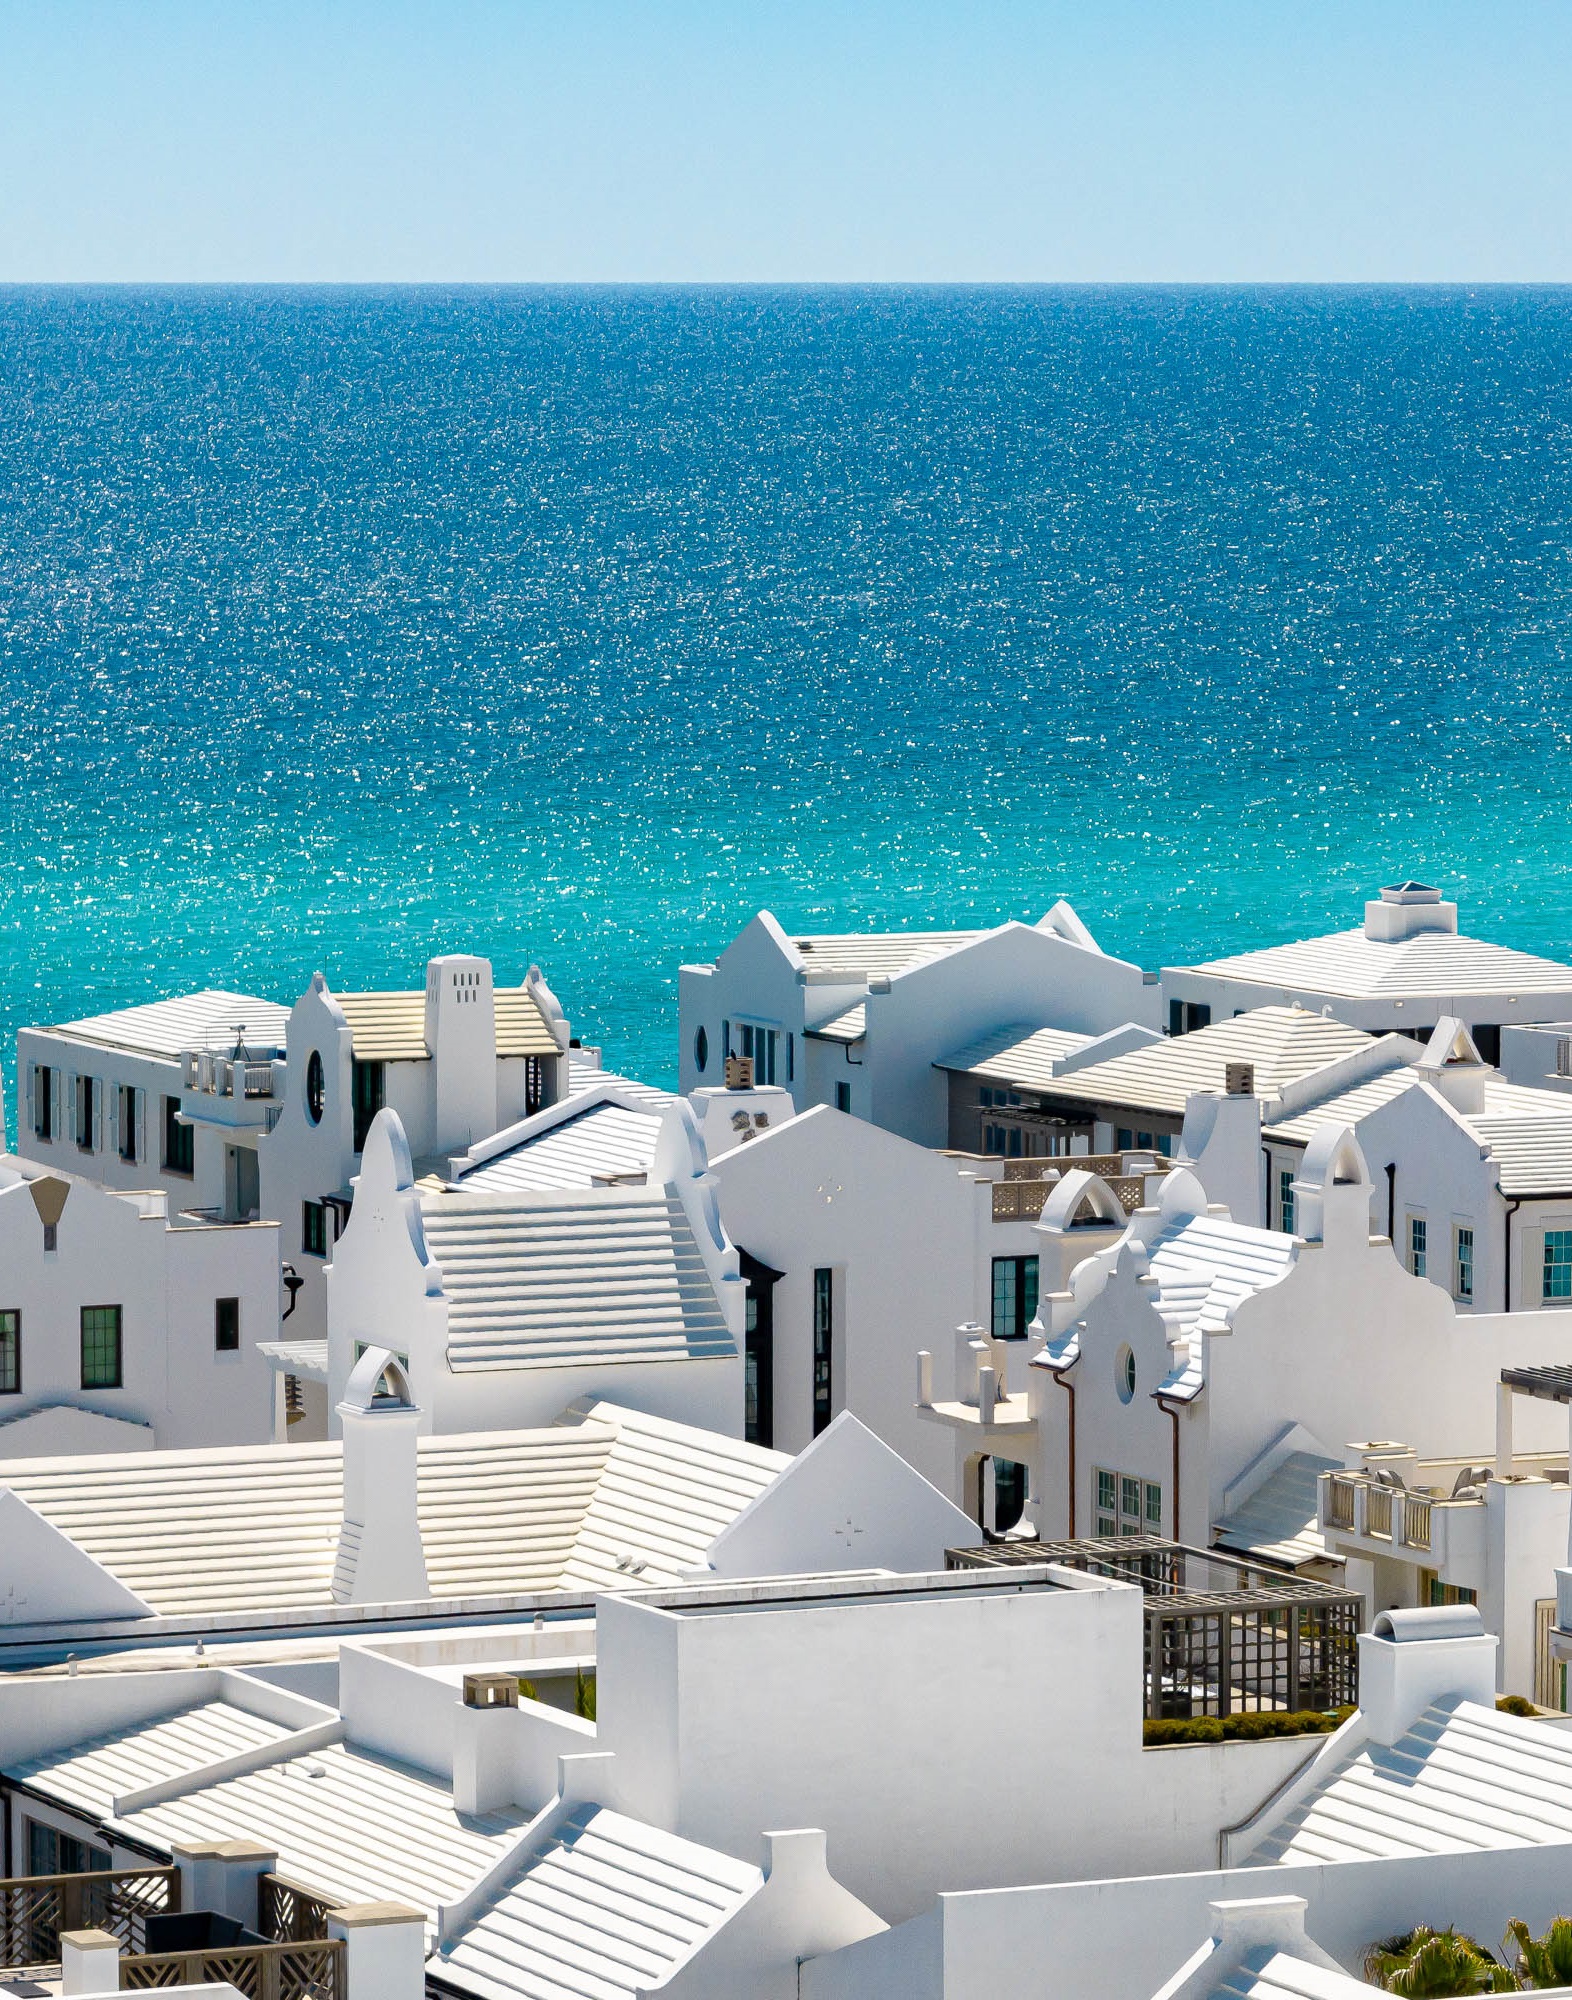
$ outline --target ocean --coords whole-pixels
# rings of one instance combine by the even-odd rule
[[[1457,895],[1470,933],[1571,957],[1572,291],[1560,289],[860,288],[16,289],[0,290],[0,646],[4,655],[0,1031],[11,1103],[15,1029],[213,983],[291,1000],[318,968],[337,986],[418,985],[431,952],[478,949],[512,982],[538,960],[582,1036],[634,1074],[674,1079],[676,966],[712,955],[761,904],[803,929],[963,925],[1035,916],[1066,895],[1105,946],[1152,966],[1354,923],[1381,882],[1414,875]]]

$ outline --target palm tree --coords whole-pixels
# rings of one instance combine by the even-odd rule
[[[1572,1919],[1557,1917],[1542,1937],[1534,1940],[1523,1920],[1514,1920],[1508,1925],[1507,1938],[1517,1949],[1516,1969],[1520,1987],[1526,1990],[1546,1990],[1572,1985]]]
[[[1376,1943],[1365,1956],[1366,1979],[1390,1992],[1411,1996],[1413,2000],[1452,2000],[1452,1996],[1519,1990],[1513,1973],[1473,1939],[1450,1928],[1438,1932],[1420,1925],[1413,1932]]]

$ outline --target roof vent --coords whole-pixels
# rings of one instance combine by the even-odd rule
[[[520,1690],[518,1677],[510,1674],[482,1673],[465,1673],[462,1683],[462,1698],[464,1707],[480,1709],[506,1707],[516,1708],[519,1704]]]
[[[1230,1062],[1225,1065],[1225,1091],[1228,1096],[1253,1096],[1255,1092],[1255,1073],[1253,1064],[1245,1062]]]
[[[1380,899],[1389,904],[1408,906],[1425,905],[1438,905],[1441,900],[1440,891],[1436,888],[1414,881],[1407,881],[1383,887]]]
[[[1379,900],[1365,903],[1364,935],[1367,939],[1380,942],[1399,942],[1416,935],[1429,932],[1457,933],[1457,904],[1443,900],[1439,889],[1412,880],[1383,887]]]
[[[725,1064],[725,1087],[729,1090],[744,1090],[753,1088],[754,1074],[753,1058],[728,1055]]]

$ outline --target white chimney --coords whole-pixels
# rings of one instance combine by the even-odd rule
[[[1495,1707],[1497,1638],[1485,1632],[1477,1606],[1457,1605],[1383,1611],[1376,1616],[1372,1631],[1358,1636],[1360,1710],[1371,1742],[1389,1747],[1405,1734],[1432,1703],[1447,1696]]]
[[[1396,942],[1427,932],[1457,933],[1457,904],[1442,900],[1440,891],[1427,885],[1409,881],[1382,888],[1379,900],[1365,904],[1364,936],[1373,941]]]
[[[337,1411],[343,1433],[343,1515],[331,1592],[336,1603],[400,1603],[426,1600],[429,1592],[418,1513],[418,1436],[421,1412],[414,1403],[403,1367],[387,1349],[369,1346],[354,1367]]]
[[[1226,1093],[1196,1093],[1187,1099],[1177,1163],[1190,1166],[1201,1182],[1209,1202],[1226,1204],[1233,1221],[1255,1226],[1265,1226],[1260,1104],[1253,1092],[1254,1077],[1249,1065],[1228,1065],[1229,1071],[1245,1070],[1249,1080],[1245,1089],[1233,1088],[1238,1079],[1231,1073]]]
[[[693,1091],[689,1096],[703,1138],[707,1157],[716,1158],[786,1122],[795,1114],[795,1106],[790,1090],[777,1086],[758,1085],[738,1089],[705,1087]]]
[[[466,954],[435,957],[428,963],[425,994],[425,1040],[431,1056],[434,1124],[433,1149],[439,1155],[462,1153],[497,1130],[497,1092],[495,1010],[492,966],[488,960]]]

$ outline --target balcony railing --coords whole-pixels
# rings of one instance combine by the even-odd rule
[[[1060,1175],[1074,1171],[1089,1171],[1098,1174],[1109,1186],[1128,1216],[1145,1203],[1146,1176],[1122,1174],[1119,1156],[1060,1156],[1031,1162],[1005,1161],[1005,1178],[992,1184],[992,1221],[1038,1220],[1057,1181],[1046,1178],[1050,1172]],[[1011,1171],[1027,1164],[1042,1171],[1029,1177]],[[1166,1162],[1157,1170],[1167,1171]]]
[[[258,1899],[258,1928],[264,1937],[279,1942],[304,1942],[322,1940],[328,1938],[328,1920],[336,1905],[316,1892],[277,1874],[265,1873],[259,1878]]]
[[[1366,1488],[1365,1503],[1365,1533],[1369,1536],[1390,1539],[1392,1532],[1392,1489],[1385,1486],[1371,1485]]]
[[[270,1059],[254,1060],[218,1055],[210,1051],[189,1052],[182,1057],[183,1088],[202,1093],[241,1099],[271,1099],[274,1095],[274,1064]]]
[[[341,1939],[208,1948],[189,1951],[122,1957],[120,1964],[121,1991],[228,1983],[248,2000],[345,2000],[344,1958],[345,1946]]]
[[[0,1966],[13,1967],[57,1961],[60,1932],[84,1929],[109,1931],[133,1952],[144,1947],[146,1917],[180,1910],[179,1871],[172,1867],[149,1867],[132,1871],[96,1871],[72,1874],[0,1879]]]
[[[1352,1532],[1355,1525],[1355,1481],[1333,1474],[1329,1479],[1325,1515],[1326,1526]]]
[[[1431,1501],[1426,1497],[1406,1493],[1403,1497],[1403,1540],[1408,1547],[1427,1551],[1431,1545]]]
[[[1432,1507],[1445,1497],[1445,1491],[1415,1490],[1393,1485],[1365,1473],[1335,1472],[1321,1476],[1321,1525],[1332,1531],[1383,1539],[1418,1552],[1429,1552],[1432,1547]],[[1465,1505],[1473,1495],[1469,1494],[1454,1504]]]

